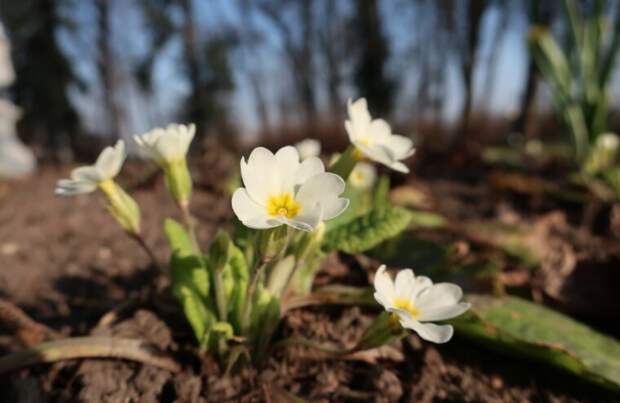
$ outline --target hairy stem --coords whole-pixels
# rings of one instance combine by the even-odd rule
[[[198,242],[196,232],[196,219],[192,215],[190,211],[188,203],[180,203],[179,207],[181,211],[183,220],[190,237],[194,250],[197,254],[201,254],[200,248]]]
[[[154,266],[159,273],[165,273],[165,271],[161,265],[159,264],[154,252],[150,246],[147,243],[142,235],[133,233],[128,233],[130,237],[136,241],[149,257],[153,266]]]

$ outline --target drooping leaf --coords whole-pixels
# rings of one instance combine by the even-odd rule
[[[456,330],[456,334],[461,334],[480,342],[484,345],[509,354],[531,358],[566,370],[582,378],[600,384],[620,393],[620,342],[602,334],[562,314],[547,308],[516,297],[496,297],[480,295],[468,295],[466,299],[473,304],[471,310],[466,314],[451,321]]]
[[[374,247],[384,241],[397,235],[406,228],[410,221],[412,216],[408,210],[397,207],[387,207],[374,209],[362,216],[355,219],[350,222],[328,232],[325,237],[323,244],[324,250],[331,250],[335,249],[349,253],[357,253],[366,251]]]

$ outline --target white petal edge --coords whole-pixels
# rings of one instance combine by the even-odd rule
[[[252,200],[246,189],[240,188],[234,192],[231,203],[233,211],[242,223],[250,228],[259,229],[263,229],[272,228],[279,225],[266,213],[265,208]]]

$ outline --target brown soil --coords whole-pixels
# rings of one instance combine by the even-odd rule
[[[48,168],[27,181],[8,184],[0,192],[0,297],[15,303],[37,321],[65,335],[112,335],[144,338],[170,354],[183,366],[180,373],[120,360],[84,360],[37,366],[0,377],[0,402],[125,402],[288,401],[288,392],[314,402],[376,401],[383,402],[481,401],[488,402],[543,402],[620,401],[602,390],[556,370],[529,362],[496,354],[458,337],[447,345],[435,346],[411,336],[401,343],[373,353],[334,360],[302,347],[291,347],[273,352],[264,369],[246,371],[235,377],[225,377],[212,360],[196,351],[189,328],[163,294],[161,303],[146,301],[134,307],[110,328],[96,328],[97,323],[102,315],[120,303],[138,295],[154,278],[147,256],[128,239],[110,218],[97,197],[58,198],[53,195],[54,182],[69,171]],[[288,315],[279,331],[279,336],[300,336],[341,347],[351,346],[371,319],[373,313],[354,308],[327,307],[294,310]],[[144,232],[162,264],[168,259],[168,251],[160,229],[164,217],[177,215],[176,208],[168,198],[159,176],[131,189],[143,212]],[[199,240],[206,245],[215,226],[226,222],[230,216],[227,198],[204,188],[196,191],[192,208],[200,222]],[[469,216],[483,217],[497,214],[496,200],[474,201],[475,191],[465,198],[452,193],[454,184],[447,181],[428,183],[437,200],[442,200],[444,213],[460,211],[464,202],[469,205]],[[336,256],[322,282],[328,282],[331,276],[359,283],[367,277],[351,257],[340,262]],[[0,328],[0,353],[15,351],[23,347],[11,328]]]

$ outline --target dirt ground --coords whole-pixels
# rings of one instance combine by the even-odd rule
[[[29,180],[0,185],[0,297],[17,305],[37,321],[66,336],[99,335],[139,336],[145,338],[173,356],[182,366],[181,373],[173,374],[168,371],[132,362],[93,359],[36,366],[0,377],[0,402],[119,402],[288,401],[286,391],[313,402],[375,401],[380,402],[583,402],[620,401],[618,397],[555,369],[491,352],[458,336],[449,344],[438,346],[423,342],[412,334],[401,344],[387,347],[375,355],[364,355],[344,360],[326,359],[307,349],[296,347],[275,351],[264,369],[247,371],[237,377],[225,377],[212,360],[195,352],[190,328],[176,312],[148,300],[134,307],[110,328],[96,328],[97,323],[103,314],[139,293],[154,277],[147,256],[129,240],[107,214],[100,200],[92,195],[61,199],[53,195],[55,180],[68,175],[69,169],[46,168]],[[423,174],[416,178],[419,187],[433,197],[439,210],[455,217],[466,207],[468,218],[521,214],[524,207],[523,197],[507,205],[493,198],[497,193],[476,179],[459,183],[453,182],[448,174],[430,182]],[[291,312],[279,330],[280,336],[300,335],[321,342],[344,346],[358,337],[373,314],[357,308],[327,307],[300,309]],[[168,259],[168,250],[162,235],[161,224],[164,217],[177,215],[176,208],[167,196],[160,176],[133,186],[138,175],[128,175],[127,184],[142,209],[144,232],[162,264]],[[226,223],[231,215],[227,200],[207,180],[196,192],[191,209],[200,221],[199,240],[206,245],[216,226]],[[354,282],[365,281],[363,270],[353,259],[334,256],[327,262],[327,271]],[[23,342],[9,329],[0,325],[0,353],[19,350]],[[609,239],[610,228],[605,228],[605,236],[589,235],[573,244],[587,249],[589,243]],[[564,230],[578,238],[574,215],[582,217],[582,211],[564,217]],[[535,207],[537,217],[548,215],[550,211],[543,202]],[[568,292],[562,282],[557,295]],[[615,334],[617,328],[612,325],[604,329]],[[528,211],[533,199],[527,197]],[[460,234],[448,236],[458,241]],[[328,274],[322,281],[331,281]],[[608,255],[603,261],[610,265]]]

